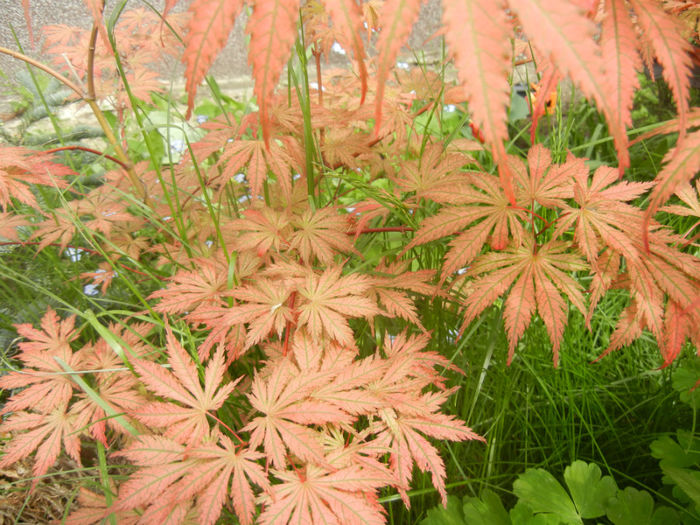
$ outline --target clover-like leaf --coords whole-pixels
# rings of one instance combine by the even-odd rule
[[[617,493],[617,487],[612,477],[608,476],[601,477],[601,469],[595,464],[576,461],[564,470],[564,478],[580,516],[585,519],[603,516],[608,502]]]
[[[607,512],[607,516],[614,525],[674,525],[679,523],[678,515],[674,510],[667,507],[658,507],[654,513],[654,502],[652,497],[648,492],[638,490],[632,487],[627,487],[624,491],[619,491],[617,497],[610,502]]]
[[[560,483],[548,472],[542,469],[529,469],[514,482],[513,489],[515,494],[534,512],[558,516],[560,522],[568,524],[579,524],[583,523],[574,503]]]
[[[465,500],[463,509],[466,522],[471,525],[511,525],[512,521],[508,513],[505,509],[498,495],[488,489],[482,493],[481,498],[469,498]]]

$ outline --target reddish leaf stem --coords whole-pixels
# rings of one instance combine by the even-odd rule
[[[351,231],[347,232],[347,235],[352,236],[363,234],[373,233],[396,232],[411,232],[415,230],[411,227],[405,226],[396,226],[392,227],[388,227],[370,228],[363,229],[359,231]]]
[[[282,352],[283,356],[287,356],[289,349],[289,344],[290,334],[292,327],[295,323],[295,320],[288,320],[285,329],[285,338]],[[290,295],[288,305],[293,314],[294,311],[295,302],[296,296],[296,291],[292,291]]]
[[[97,155],[105,158],[119,165],[126,170],[128,169],[128,166],[123,162],[117,158],[94,149],[83,146],[75,145],[71,146],[66,146],[49,149],[42,152],[48,154],[69,150],[78,150],[83,151]]]
[[[236,448],[244,446],[248,444],[246,441],[241,438],[238,434],[219,418],[215,415],[210,412],[206,412],[206,414],[216,421],[229,431],[233,437],[235,437],[240,443],[236,445]]]

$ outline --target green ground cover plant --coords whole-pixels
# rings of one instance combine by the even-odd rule
[[[693,523],[697,462],[687,454],[695,442],[695,406],[679,403],[673,374],[681,355],[691,363],[700,341],[700,265],[698,261],[699,117],[690,81],[697,40],[697,5],[653,0],[528,0],[443,2],[443,60],[435,67],[396,62],[422,4],[414,0],[308,2],[196,0],[178,14],[169,0],[162,11],[85,0],[94,20],[90,32],[64,26],[42,28],[42,42],[56,62],[42,65],[22,50],[0,50],[27,63],[31,82],[27,104],[53,114],[45,91],[57,81],[89,106],[108,146],[102,152],[71,143],[54,117],[57,142],[44,151],[0,143],[0,337],[4,350],[1,469],[6,479],[11,521],[20,522],[57,479],[69,488],[52,518],[67,523],[417,523],[446,511],[428,510],[452,496],[496,505],[494,490],[549,483],[568,466],[567,488],[554,489],[566,520],[607,516],[613,522],[627,499],[663,498],[661,473],[682,491],[662,504],[683,523]],[[246,11],[255,100],[237,103],[207,73],[242,11]],[[180,102],[157,79],[170,54],[185,63],[186,97]],[[641,74],[657,60],[676,112],[657,123],[660,89]],[[609,498],[581,511],[581,485],[607,484]],[[516,86],[511,75],[517,63],[534,64],[532,85]],[[322,63],[336,45],[351,59],[346,69],[332,70]],[[693,399],[693,363],[684,367],[681,399]],[[527,519],[552,512],[525,502]],[[618,493],[613,478],[639,485]],[[676,437],[654,438],[680,428]]]

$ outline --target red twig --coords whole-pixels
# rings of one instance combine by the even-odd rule
[[[97,155],[105,158],[119,165],[126,170],[128,166],[123,162],[117,158],[94,149],[82,146],[76,145],[71,146],[65,146],[51,149],[43,151],[43,153],[48,154],[68,150],[78,150],[83,151]]]
[[[206,412],[208,416],[212,417],[216,421],[229,431],[240,443],[236,445],[236,448],[246,446],[248,443],[244,440],[232,429],[227,425],[219,418],[215,415],[210,412]]]
[[[411,227],[405,226],[396,226],[392,227],[368,228],[358,231],[351,231],[347,232],[347,235],[352,236],[356,235],[372,233],[395,232],[411,232],[415,230]]]
[[[294,320],[288,320],[285,329],[285,337],[282,354],[285,356],[288,354],[289,348],[289,342],[291,330],[293,325],[296,324]],[[292,291],[290,295],[289,300],[289,307],[293,315],[295,302],[296,295],[296,291]]]

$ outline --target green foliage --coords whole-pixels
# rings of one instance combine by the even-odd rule
[[[479,498],[467,497],[461,501],[455,497],[451,497],[446,508],[438,507],[430,510],[421,525],[582,525],[585,520],[606,518],[614,525],[675,525],[680,523],[678,512],[671,507],[656,504],[650,493],[630,486],[621,491],[611,476],[601,476],[601,470],[596,464],[576,461],[564,470],[564,486],[548,471],[541,469],[529,469],[518,477],[513,485],[513,492],[518,501],[508,512],[496,492],[486,489]]]

